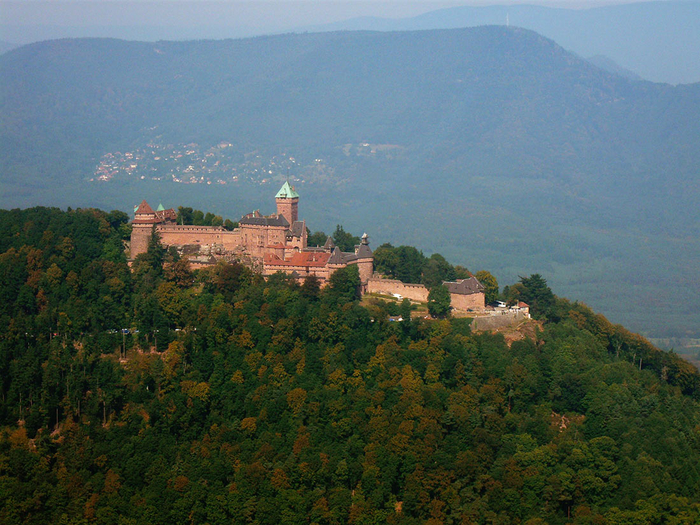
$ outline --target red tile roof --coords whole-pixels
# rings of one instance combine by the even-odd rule
[[[297,252],[288,260],[284,260],[273,254],[266,254],[264,257],[264,265],[307,267],[325,267],[331,254],[324,252]]]
[[[155,213],[154,211],[146,201],[145,198],[141,203],[136,210],[135,214],[151,214]]]

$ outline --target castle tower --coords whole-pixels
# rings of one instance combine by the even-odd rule
[[[156,214],[144,199],[141,204],[135,208],[135,218],[132,222],[132,228],[130,248],[130,255],[132,259],[138,255],[147,251],[148,243],[150,239],[153,226],[158,222]]]
[[[356,248],[357,263],[363,292],[366,292],[367,283],[373,275],[373,253],[369,246],[368,234],[364,233],[361,239],[361,244]]]
[[[276,194],[277,214],[285,217],[291,226],[298,220],[298,207],[299,195],[290,184],[287,181]]]

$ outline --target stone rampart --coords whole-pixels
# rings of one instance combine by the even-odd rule
[[[466,311],[472,310],[473,311],[483,311],[485,307],[485,297],[484,293],[480,292],[479,293],[467,294],[469,295],[452,293],[451,296],[451,305],[455,310]]]
[[[174,245],[178,246],[189,245],[221,245],[228,250],[233,249],[240,244],[240,233],[237,231],[228,231],[221,227],[207,226],[183,225],[164,225],[156,227],[159,235],[162,243],[167,246]]]
[[[475,317],[471,324],[472,330],[494,330],[510,326],[528,318],[529,318],[529,314],[523,311],[504,311],[500,312],[496,312],[492,315]]]
[[[372,278],[367,281],[367,293],[374,293],[390,295],[397,294],[414,301],[427,302],[429,291],[423,284],[412,284],[404,283],[398,280]]]

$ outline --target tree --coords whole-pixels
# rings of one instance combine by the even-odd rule
[[[454,268],[455,274],[455,279],[467,279],[471,277],[472,275],[470,271],[465,267],[460,265],[456,265]]]
[[[386,243],[375,249],[374,256],[374,264],[377,271],[391,277],[406,283],[422,283],[423,270],[427,260],[422,252],[411,246],[404,246],[394,247],[390,244]],[[449,265],[439,254],[434,263],[435,271],[431,275],[439,272],[442,265],[440,259]]]
[[[212,226],[213,222],[216,217],[213,213],[209,212],[207,212],[203,220],[203,225],[208,226]]]
[[[446,286],[441,284],[434,287],[430,291],[428,297],[428,311],[433,317],[444,318],[448,316],[450,312],[451,299],[450,294]]]
[[[250,269],[236,262],[229,263],[225,262],[220,262],[213,268],[212,277],[206,288],[212,293],[221,293],[226,301],[232,301],[235,294],[241,287],[252,281],[252,273]]]
[[[395,272],[399,263],[398,254],[395,247],[394,247],[389,243],[384,243],[377,248],[374,252],[374,266],[375,270],[389,277],[395,277]]]
[[[360,243],[360,238],[349,233],[345,231],[341,225],[337,225],[336,229],[333,235],[333,240],[336,246],[340,248],[341,251],[349,252],[354,251],[355,246]]]
[[[331,276],[329,280],[329,285],[327,293],[327,297],[334,299],[339,303],[349,302],[360,299],[360,287],[361,283],[359,275],[359,271],[357,265],[348,265],[350,266],[336,270]]]
[[[478,272],[477,272],[475,276],[480,283],[484,286],[485,301],[487,305],[494,302],[498,299],[499,290],[499,286],[497,281],[495,277],[488,271],[483,270]]]
[[[303,296],[309,299],[314,299],[318,298],[320,290],[320,281],[316,275],[312,274],[305,278],[304,282],[300,288],[302,296]]]
[[[529,305],[531,314],[536,318],[540,319],[544,318],[549,320],[554,315],[555,297],[551,290],[547,285],[547,281],[539,274],[533,274],[528,277],[521,277],[520,282],[523,287],[520,294],[520,299]]]
[[[407,321],[411,321],[411,311],[412,309],[410,299],[404,298],[400,304],[399,310],[400,314],[403,320]]]
[[[322,231],[315,232],[312,234],[307,230],[307,244],[310,246],[315,246],[319,247],[324,245],[326,241],[328,236]]]
[[[521,297],[522,292],[524,288],[523,284],[519,282],[510,286],[506,285],[503,289],[501,296],[502,300],[506,302],[510,306],[517,304]]]
[[[113,210],[105,216],[110,225],[111,229],[117,230],[123,225],[129,223],[129,216],[125,213],[119,210]]]
[[[188,225],[193,224],[193,207],[183,207],[178,207],[178,212],[176,220],[178,224],[186,224]]]
[[[454,269],[450,263],[441,255],[437,253],[428,258],[423,267],[422,278],[422,283],[426,285],[427,288],[431,289],[445,281],[454,281],[456,278],[456,274]]]
[[[395,274],[396,278],[406,283],[420,283],[422,278],[423,269],[426,259],[422,252],[411,246],[398,246],[397,252],[399,263],[396,269]]]
[[[179,258],[174,262],[166,266],[164,270],[166,279],[173,282],[178,286],[182,288],[189,287],[194,281],[193,274],[191,270],[190,264],[188,259]]]

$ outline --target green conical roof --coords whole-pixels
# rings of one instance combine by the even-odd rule
[[[157,211],[165,211],[165,209],[162,204],[163,203],[160,203],[157,209]]]
[[[276,195],[275,198],[299,198],[299,195],[289,183],[287,180]]]

